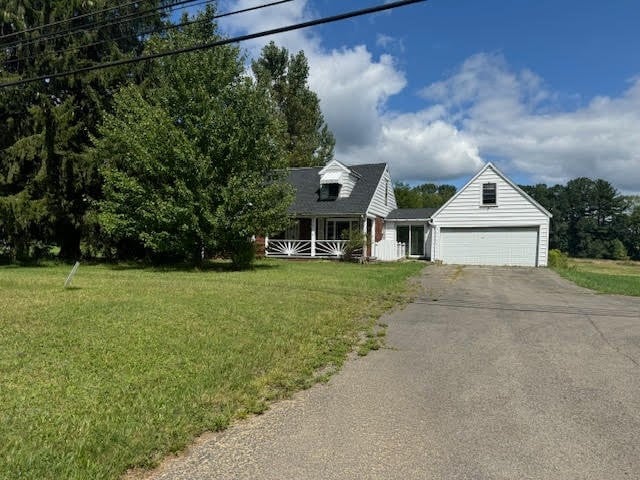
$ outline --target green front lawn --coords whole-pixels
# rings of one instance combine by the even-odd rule
[[[401,299],[409,278],[425,265],[418,263],[361,265],[330,262],[295,262],[261,261],[254,270],[245,272],[164,270],[81,265],[71,290],[61,288],[70,266],[22,268],[0,267],[0,479],[90,479],[117,478],[131,466],[151,466],[168,453],[179,450],[202,431],[224,428],[235,417],[265,410],[266,403],[312,384],[319,367],[339,364],[385,309]]]
[[[580,286],[605,293],[609,293],[636,296],[640,296],[640,262],[604,260],[578,259],[569,259],[569,264],[567,269],[555,269],[559,274]]]

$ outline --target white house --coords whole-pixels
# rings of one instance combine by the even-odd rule
[[[446,203],[437,210],[422,209],[415,213],[401,209],[391,213],[385,223],[385,238],[390,241],[408,242],[408,256],[423,256],[435,261],[451,264],[533,266],[547,266],[550,213],[523,191],[492,164],[488,163],[461,189]]]
[[[346,241],[345,237],[349,231],[360,230],[365,234],[368,242],[366,255],[371,257],[374,244],[383,238],[384,220],[397,206],[391,178],[386,163],[347,166],[334,160],[322,167],[289,168],[287,180],[295,189],[295,199],[289,210],[293,219],[291,227],[287,231],[265,238],[265,252],[267,256],[289,258],[294,257],[338,257],[342,255]],[[399,254],[394,254],[392,259],[397,259]]]
[[[358,165],[349,167],[334,160],[322,168],[290,169],[289,180],[296,189],[296,198],[290,210],[296,220],[290,230],[266,241],[267,256],[295,257],[340,256],[345,242],[342,236],[346,230],[361,229],[368,239],[366,255],[382,260],[394,260],[406,256],[453,264],[534,266],[547,266],[550,213],[517,186],[492,164],[488,163],[440,209],[397,209],[389,172],[385,164]]]
[[[493,165],[489,163],[432,216],[430,226],[432,231],[431,258],[454,264],[541,266],[547,266],[550,213],[523,191]]]

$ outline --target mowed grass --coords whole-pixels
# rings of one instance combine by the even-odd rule
[[[263,261],[253,271],[191,271],[81,266],[71,290],[61,288],[70,266],[22,268],[0,267],[0,479],[115,479],[131,467],[150,467],[168,453],[180,450],[202,431],[223,429],[233,418],[263,411],[269,401],[283,397],[316,381],[316,372],[323,366],[340,364],[382,312],[403,297],[408,278],[425,266],[419,263],[357,265],[348,263]]]
[[[598,260],[584,259],[569,259],[569,268],[556,270],[562,276],[572,281],[580,286],[601,292],[634,296],[640,296],[640,262],[628,261]]]

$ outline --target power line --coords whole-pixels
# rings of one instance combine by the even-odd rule
[[[207,18],[202,18],[175,24],[165,25],[149,30],[133,34],[125,35],[113,38],[109,38],[102,40],[70,47],[62,49],[46,51],[39,54],[34,54],[22,57],[13,58],[2,63],[6,66],[36,58],[46,53],[51,54],[60,54],[71,51],[78,51],[85,48],[93,47],[112,42],[115,43],[121,40],[130,39],[134,37],[142,37],[156,33],[183,27],[193,24],[201,23],[210,20]],[[208,3],[216,0],[207,0]]]
[[[244,35],[179,49],[109,62],[63,72],[58,72],[0,84],[0,88],[21,85],[43,80],[47,80],[119,66],[175,55],[213,48],[233,43],[237,43],[262,37],[334,22],[365,15],[423,2],[427,0],[401,0],[376,6],[327,17],[254,33]]]
[[[100,21],[90,23],[86,25],[79,25],[66,31],[56,32],[44,35],[25,41],[18,40],[2,46],[2,48],[6,48],[23,47],[41,42],[61,38],[70,35],[84,32],[90,30],[103,28],[109,26],[115,26],[132,21],[155,16],[157,12],[168,9],[171,11],[181,6],[196,2],[196,0],[182,0],[172,4],[158,7],[137,12],[131,12],[118,18],[110,19],[104,19]],[[69,20],[76,20],[74,18]]]
[[[77,51],[86,48],[97,46],[103,44],[132,38],[132,35],[125,35],[115,38],[110,38],[103,40],[86,44],[79,45],[63,49],[50,51],[45,53],[59,54],[71,51]],[[212,19],[217,19],[248,12],[262,9],[293,1],[294,0],[279,0],[263,4],[238,10],[213,15]],[[178,24],[163,25],[157,28],[135,34],[135,36],[143,36],[170,30],[208,21],[208,18],[201,18],[183,22]],[[5,66],[36,58],[39,54],[33,54],[28,56],[15,58],[3,62]],[[207,0],[199,3],[203,4],[210,3],[216,0]]]
[[[137,0],[127,3],[118,5],[100,10],[85,13],[77,16],[59,20],[42,25],[36,26],[2,36],[0,36],[0,40],[16,36],[38,30],[70,22],[76,21],[80,19],[124,8],[131,6],[137,6],[141,4],[141,0]]]

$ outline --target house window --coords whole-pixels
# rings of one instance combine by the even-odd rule
[[[326,240],[347,240],[349,231],[356,231],[360,228],[360,224],[358,220],[351,220],[347,219],[341,220],[335,219],[331,219],[326,221]]]
[[[407,255],[415,257],[423,257],[425,254],[425,230],[424,225],[420,224],[421,225],[398,225],[396,228],[396,237],[397,241],[406,244],[406,251]]]
[[[484,183],[482,186],[482,205],[496,205],[497,201],[497,192],[496,183]]]
[[[339,195],[341,185],[337,183],[329,183],[327,184],[322,184],[320,190],[320,200],[323,201],[336,200]]]

